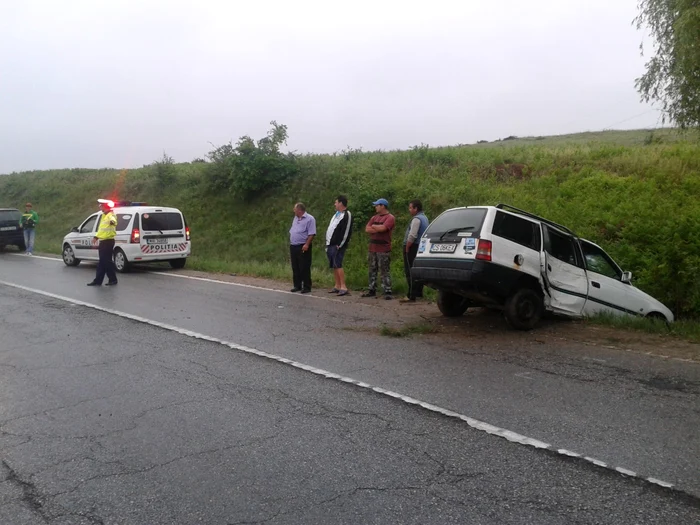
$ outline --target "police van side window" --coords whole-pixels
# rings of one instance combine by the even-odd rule
[[[133,216],[132,214],[117,214],[117,231],[122,231],[127,229],[130,223]]]
[[[541,246],[541,238],[539,225],[526,219],[498,211],[497,210],[492,231],[493,234],[534,250],[539,251]]]
[[[80,233],[90,233],[94,231],[95,224],[97,219],[97,215],[93,215],[84,223],[80,229]]]

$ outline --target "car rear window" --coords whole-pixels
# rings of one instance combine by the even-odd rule
[[[152,213],[144,213],[142,217],[142,230],[147,231],[179,230],[183,229],[183,223],[181,214],[176,212],[156,212]]]
[[[432,239],[442,237],[446,238],[458,236],[459,232],[467,232],[476,237],[480,232],[487,210],[483,208],[466,208],[447,211],[436,218],[426,231],[426,236]]]
[[[529,220],[506,213],[498,211],[495,218],[492,232],[493,234],[534,250],[539,251],[541,244],[541,238],[539,225]]]
[[[19,211],[15,210],[2,210],[0,213],[0,221],[15,221],[19,222],[21,215]]]

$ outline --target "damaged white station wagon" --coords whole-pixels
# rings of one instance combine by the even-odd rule
[[[592,242],[579,238],[568,228],[508,205],[500,204],[496,206],[475,206],[450,209],[438,216],[422,236],[412,271],[412,278],[438,291],[438,307],[445,316],[460,316],[471,306],[488,306],[502,308],[507,322],[516,329],[527,330],[535,326],[545,310],[570,317],[582,317],[604,312],[615,314],[645,316],[673,322],[673,313],[660,302],[632,285],[630,272],[624,272],[605,251]]]

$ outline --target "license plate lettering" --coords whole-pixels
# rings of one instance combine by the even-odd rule
[[[160,244],[164,245],[168,243],[168,239],[162,238],[159,238],[155,239],[147,239],[147,244],[162,245]]]
[[[441,244],[432,244],[430,248],[430,253],[454,253],[457,245],[453,243],[443,243]]]
[[[15,226],[10,226],[8,227],[4,227],[0,228],[0,231],[13,231],[17,229],[17,227]]]

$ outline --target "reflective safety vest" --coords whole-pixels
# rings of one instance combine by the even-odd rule
[[[110,211],[109,213],[103,214],[101,218],[96,236],[100,240],[108,240],[116,238],[116,230],[117,220],[113,212]]]

